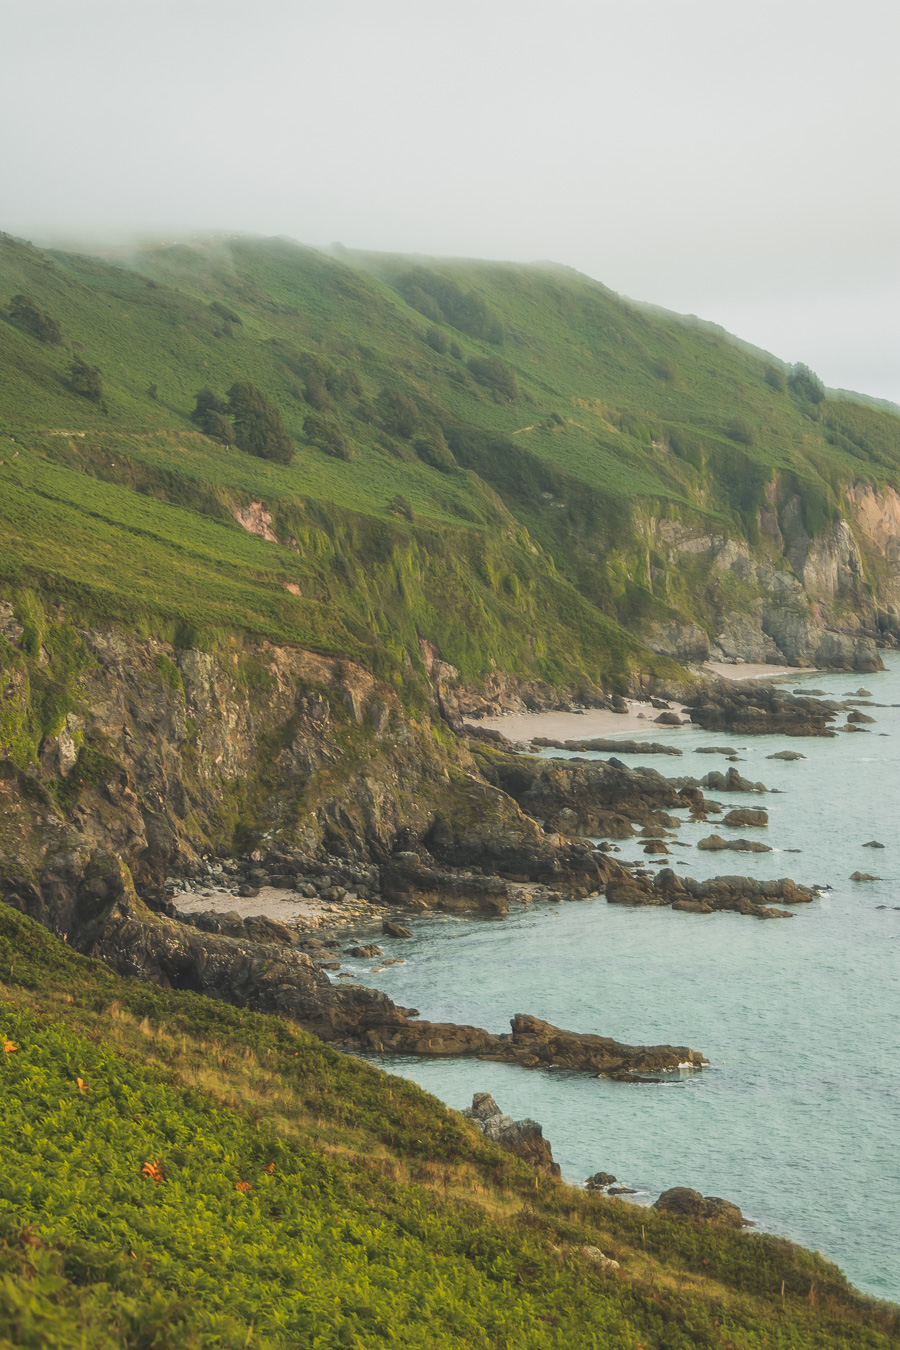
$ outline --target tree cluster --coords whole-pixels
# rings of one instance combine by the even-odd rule
[[[501,322],[482,297],[459,286],[455,281],[422,268],[415,268],[399,277],[397,286],[407,303],[434,323],[444,322],[471,337],[497,345],[503,344],[504,336]]]
[[[224,400],[207,385],[195,395],[195,407],[190,416],[206,435],[225,444],[235,444],[247,453],[282,464],[290,464],[294,455],[294,444],[276,404],[262,391],[248,380],[233,383]]]

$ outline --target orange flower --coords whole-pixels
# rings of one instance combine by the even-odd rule
[[[275,1169],[275,1163],[273,1162],[268,1165],[266,1169],[267,1173],[272,1174]]]
[[[18,1053],[18,1046],[10,1040],[6,1039],[5,1038],[3,1048],[5,1053],[8,1054]]]
[[[89,1090],[87,1085],[82,1078],[78,1077],[77,1076],[76,1081],[77,1085],[80,1091],[85,1092]]]
[[[254,1189],[250,1182],[243,1180],[241,1180],[234,1183],[235,1189],[243,1194],[246,1194],[250,1192]]]
[[[155,1162],[145,1162],[141,1169],[141,1174],[157,1183],[164,1181],[165,1174],[160,1161]]]

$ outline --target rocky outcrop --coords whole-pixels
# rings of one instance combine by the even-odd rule
[[[608,886],[606,892],[607,902],[626,905],[671,905],[673,909],[686,912],[708,914],[717,911],[730,911],[761,918],[790,917],[790,912],[773,908],[767,901],[778,900],[785,904],[809,903],[816,897],[816,891],[786,878],[764,882],[750,877],[726,875],[700,881],[679,875],[669,868],[663,868],[651,879],[631,875]]]
[[[685,1187],[673,1187],[662,1193],[651,1207],[667,1214],[701,1221],[720,1227],[739,1229],[743,1228],[746,1222],[739,1207],[731,1202],[717,1197],[705,1197],[698,1191]]]
[[[507,881],[500,877],[456,870],[442,869],[424,864],[417,853],[409,851],[394,855],[381,866],[381,888],[383,901],[418,910],[440,910],[448,912],[473,912],[496,916],[508,914]]]
[[[613,753],[620,754],[624,753],[648,755],[661,754],[673,756],[682,756],[682,750],[670,744],[614,738],[606,738],[598,737],[580,740],[561,740],[545,737],[534,737],[531,743],[535,747],[559,748],[571,751]]]
[[[658,1046],[629,1046],[599,1035],[566,1031],[526,1014],[516,1014],[511,1020],[511,1033],[497,1035],[475,1027],[416,1021],[385,1020],[380,1024],[371,1023],[365,1034],[366,1047],[380,1053],[428,1055],[438,1057],[473,1055],[486,1060],[518,1064],[527,1068],[561,1068],[629,1081],[638,1075],[682,1068],[699,1068],[708,1061],[700,1054],[688,1047]]]
[[[582,762],[538,759],[524,756],[492,753],[482,763],[485,774],[518,802],[524,811],[542,821],[546,829],[570,834],[624,838],[634,834],[632,821],[644,824],[673,824],[667,813],[693,803],[681,790],[681,785],[646,767],[628,768],[618,760]]]
[[[726,850],[744,852],[767,852],[772,851],[770,846],[760,841],[747,840],[742,838],[730,839],[725,839],[717,834],[713,834],[698,841],[697,848],[701,850],[714,851],[721,851]]]
[[[420,1022],[416,1011],[397,1006],[383,993],[360,986],[336,987],[305,951],[273,938],[267,927],[258,929],[261,940],[251,939],[247,925],[231,918],[226,925],[232,933],[207,931],[150,910],[137,895],[127,866],[114,854],[98,854],[89,859],[80,876],[46,876],[40,886],[24,878],[7,878],[1,886],[4,901],[46,926],[84,955],[100,959],[118,974],[213,997],[240,1006],[287,1017],[326,1041],[366,1051],[441,1056],[477,1056],[533,1067],[557,1065],[587,1072],[617,1075],[706,1063],[703,1056],[686,1047],[622,1045],[608,1038],[564,1031],[521,1013],[512,1019],[512,1034],[498,1035],[473,1026]]]
[[[472,1122],[486,1137],[522,1159],[537,1170],[556,1177],[560,1175],[561,1168],[553,1160],[551,1144],[544,1138],[541,1125],[530,1118],[516,1121],[501,1112],[490,1093],[475,1093],[473,1097],[472,1106],[464,1109],[461,1114]]]
[[[830,724],[841,710],[841,705],[833,701],[800,695],[787,695],[776,686],[755,684],[750,688],[722,683],[717,686],[707,686],[702,702],[684,710],[691,721],[706,730],[727,732],[741,735],[774,734],[799,737],[832,735]]]

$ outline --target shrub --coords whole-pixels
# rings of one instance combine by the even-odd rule
[[[377,397],[376,404],[383,428],[390,434],[399,436],[404,439],[410,439],[420,422],[420,414],[416,404],[408,397],[395,389],[383,388]]]
[[[101,403],[103,398],[103,389],[101,372],[99,367],[91,366],[76,354],[69,365],[69,388],[78,395],[97,403]]]
[[[304,398],[307,403],[318,411],[328,411],[332,406],[332,400],[328,390],[324,375],[318,371],[311,371],[307,378],[304,390]]]
[[[754,427],[746,418],[738,416],[729,423],[726,434],[733,440],[742,444],[750,445],[754,444],[756,437],[756,432]]]
[[[441,472],[449,472],[456,467],[456,460],[446,441],[442,432],[439,428],[434,428],[426,435],[415,440],[414,447],[417,455],[420,460]]]
[[[515,373],[498,356],[490,357],[471,357],[467,363],[469,370],[478,383],[490,389],[500,398],[509,401],[515,401],[519,393]]]
[[[444,355],[448,353],[450,345],[447,336],[440,328],[432,327],[425,333],[424,340],[426,344],[439,354]]]
[[[764,373],[764,377],[767,384],[778,392],[784,392],[787,387],[787,380],[783,370],[770,364],[766,366]]]
[[[388,504],[388,510],[393,514],[411,521],[415,520],[413,508],[410,503],[404,496],[397,494],[391,500]]]

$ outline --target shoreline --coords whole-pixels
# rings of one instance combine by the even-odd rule
[[[517,744],[530,743],[536,736],[561,741],[613,737],[628,738],[639,732],[659,735],[680,729],[658,721],[662,711],[649,700],[626,699],[627,711],[617,712],[607,709],[586,709],[582,711],[509,712],[490,717],[464,719],[464,726],[499,732],[510,741]],[[723,663],[708,663],[698,669],[698,673],[736,683],[747,681],[775,681],[798,676],[797,668],[745,663],[734,665]],[[683,717],[685,704],[666,699],[671,711]],[[815,671],[803,668],[802,675],[813,675]]]

